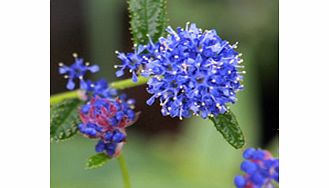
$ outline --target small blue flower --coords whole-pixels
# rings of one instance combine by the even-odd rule
[[[84,77],[88,70],[89,71],[92,73],[99,71],[99,69],[98,65],[93,65],[91,66],[90,67],[88,62],[84,63],[84,61],[82,58],[78,58],[77,54],[73,54],[74,59],[75,57],[75,61],[72,65],[68,66],[64,65],[63,63],[59,63],[59,73],[65,75],[64,77],[68,79],[68,82],[66,86],[68,88],[66,89],[73,90],[75,87],[74,79],[79,79],[80,81],[80,85],[84,85],[85,84]]]
[[[147,56],[143,56],[142,51],[143,53],[147,46],[141,45],[136,48],[134,53],[128,53],[127,55],[123,53],[121,53],[117,51],[115,52],[118,54],[118,58],[121,60],[122,64],[123,65],[115,65],[115,68],[121,68],[116,72],[116,76],[119,77],[123,76],[124,74],[124,70],[127,69],[132,73],[132,79],[135,83],[136,82],[138,81],[137,76],[138,72],[139,74],[142,69],[143,71],[143,67],[147,62],[145,58]]]
[[[193,24],[187,24],[185,29],[180,27],[175,30],[170,27],[167,28],[168,36],[159,38],[159,42],[155,43],[150,40],[149,44],[145,46],[137,46],[135,53],[129,53],[126,55],[119,52],[119,57],[122,61],[122,65],[118,65],[121,69],[117,72],[120,77],[123,73],[123,70],[127,68],[133,73],[133,81],[139,71],[143,77],[150,77],[147,90],[152,96],[147,100],[147,104],[152,105],[158,98],[162,107],[161,111],[164,116],[170,115],[172,117],[187,118],[194,114],[203,118],[217,116],[226,112],[228,108],[226,105],[237,102],[236,93],[245,87],[241,84],[245,71],[238,71],[243,67],[241,64],[243,60],[239,57],[242,55],[235,51],[237,44],[231,45],[226,41],[221,39],[217,34],[215,30],[207,30],[203,32]]]
[[[241,163],[240,169],[246,173],[244,176],[239,175],[235,177],[234,182],[237,188],[254,188],[269,187],[273,187],[273,181],[279,182],[279,159],[273,158],[269,151],[259,149],[249,148],[244,151],[243,156],[246,160]]]

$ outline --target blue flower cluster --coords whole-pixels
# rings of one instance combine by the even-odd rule
[[[251,188],[274,187],[273,180],[279,183],[279,159],[272,157],[271,153],[265,150],[250,148],[243,153],[244,160],[245,158],[246,160],[242,162],[240,167],[246,174],[243,176],[240,175],[235,177],[234,182],[237,188]]]
[[[126,95],[117,96],[117,91],[114,89],[109,87],[107,81],[103,79],[93,82],[90,80],[85,80],[84,77],[87,71],[94,73],[100,69],[97,65],[89,66],[89,63],[84,63],[82,58],[78,58],[76,54],[74,54],[75,61],[71,66],[67,66],[61,63],[59,69],[60,74],[65,74],[65,76],[68,80],[67,87],[70,91],[75,88],[74,79],[78,78],[80,80],[79,84],[80,84],[79,88],[85,93],[83,97],[87,100],[86,104],[81,106],[80,111],[80,118],[82,123],[78,125],[79,130],[81,133],[89,138],[98,138],[99,140],[95,148],[96,152],[103,152],[112,157],[118,156],[126,140],[126,133],[125,128],[134,123],[137,117],[133,110],[135,101],[131,99],[127,99]]]
[[[135,53],[129,53],[126,55],[123,53],[118,53],[118,57],[122,60],[122,65],[116,65],[117,68],[121,68],[117,72],[117,76],[123,75],[123,70],[126,69],[133,73],[133,81],[137,81],[136,74],[140,73],[143,77],[150,77],[147,90],[152,96],[146,103],[151,106],[158,98],[162,107],[161,111],[164,116],[169,115],[172,117],[187,118],[194,114],[203,118],[216,116],[227,111],[227,104],[237,102],[236,93],[244,88],[241,82],[245,71],[239,71],[238,68],[243,68],[241,56],[235,49],[237,44],[231,45],[226,41],[221,39],[214,30],[203,31],[194,24],[187,23],[185,29],[179,27],[175,30],[169,26],[167,29],[168,34],[167,38],[161,37],[157,43],[150,41],[148,45],[135,47]]]
[[[143,53],[147,46],[140,45],[137,47],[135,47],[135,52],[133,53],[129,53],[126,55],[117,51],[115,52],[118,54],[118,58],[122,61],[122,65],[115,65],[114,67],[119,69],[120,70],[116,71],[116,76],[119,77],[123,76],[124,74],[124,70],[127,69],[132,73],[132,79],[135,83],[136,82],[138,81],[137,74],[141,73],[142,70],[143,72],[144,66],[147,62],[146,59],[145,61],[146,55],[141,54]]]

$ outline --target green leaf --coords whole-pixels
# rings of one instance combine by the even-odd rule
[[[86,165],[86,169],[92,169],[100,167],[104,165],[107,161],[107,160],[112,159],[104,153],[98,153],[98,154],[91,156],[88,160]]]
[[[162,36],[164,32],[166,25],[167,20],[166,15],[166,0],[128,0],[130,17],[131,32],[133,36],[133,40],[134,44],[147,44],[149,40],[147,35],[148,33],[154,42],[158,41],[158,38]]]
[[[238,149],[242,148],[244,146],[245,142],[244,136],[242,131],[239,126],[235,116],[232,112],[228,110],[227,112],[216,117],[211,117],[208,119],[212,120],[216,128],[223,136],[227,142],[235,148]]]
[[[64,140],[69,138],[76,134],[77,130],[77,127],[80,122],[79,114],[78,112],[78,108],[82,103],[82,101],[78,99],[74,98],[75,99],[66,99],[56,104],[51,106],[50,115],[50,132],[51,140],[58,141]]]

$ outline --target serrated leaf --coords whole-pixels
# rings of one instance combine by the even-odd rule
[[[235,148],[238,149],[242,148],[244,146],[245,142],[244,136],[242,131],[239,126],[235,116],[232,111],[227,111],[227,112],[216,117],[211,117],[208,119],[212,120],[216,128],[223,136],[226,141]]]
[[[82,101],[78,99],[74,98],[70,99],[66,99],[56,104],[51,106],[50,117],[50,132],[51,140],[58,141],[64,140],[69,138],[76,134],[78,128],[77,127],[80,122],[80,120],[78,112],[78,108],[82,103]]]
[[[110,157],[103,153],[98,153],[98,154],[91,156],[88,160],[86,165],[86,169],[92,169],[100,167],[104,165],[107,161],[107,160],[111,159]]]
[[[166,0],[128,0],[129,7],[131,31],[133,38],[133,42],[136,44],[147,44],[149,40],[147,35],[148,33],[154,42],[158,41],[158,38],[163,35],[166,25],[167,20],[166,15]]]

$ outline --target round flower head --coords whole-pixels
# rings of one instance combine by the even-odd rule
[[[243,61],[239,58],[239,54],[234,50],[235,45],[231,45],[226,41],[221,39],[214,30],[202,32],[194,23],[190,26],[187,24],[185,29],[178,27],[176,31],[169,27],[166,29],[169,34],[166,38],[159,38],[160,45],[159,49],[160,53],[147,66],[147,70],[150,74],[155,76],[150,79],[148,83],[148,92],[154,95],[146,102],[150,105],[154,102],[155,98],[159,98],[162,109],[162,114],[174,117],[184,118],[188,117],[192,114],[199,115],[203,118],[210,116],[216,116],[223,113],[227,110],[227,104],[236,102],[236,92],[243,88],[240,82],[242,79],[241,72],[238,72],[239,64]]]
[[[59,73],[65,75],[64,77],[68,79],[67,86],[66,84],[67,89],[72,90],[76,87],[75,86],[74,79],[79,79],[80,81],[80,83],[81,87],[84,83],[84,77],[88,70],[89,71],[92,73],[99,71],[99,67],[96,65],[89,66],[89,62],[84,63],[83,59],[78,57],[76,53],[74,53],[73,56],[75,58],[75,62],[72,65],[68,66],[64,65],[63,63],[59,63]]]
[[[241,163],[240,169],[246,173],[244,176],[239,175],[235,177],[234,182],[237,188],[260,188],[264,187],[269,188],[274,187],[273,180],[279,183],[279,159],[273,158],[270,152],[263,150],[259,149],[249,148],[243,154],[243,156],[246,160]]]
[[[152,96],[146,103],[151,106],[158,98],[162,107],[161,111],[164,116],[169,115],[172,117],[186,118],[192,115],[199,115],[203,118],[210,116],[215,116],[227,112],[227,104],[237,102],[236,93],[244,88],[241,82],[243,78],[244,71],[239,72],[238,68],[243,68],[242,64],[241,54],[235,51],[236,44],[232,45],[218,36],[215,30],[203,31],[194,24],[186,24],[186,28],[179,28],[175,31],[170,27],[167,28],[168,36],[165,38],[161,37],[157,43],[150,41],[148,45],[142,47],[138,46],[138,53],[135,52],[133,56],[137,57],[134,65],[138,64],[142,76],[150,77],[147,90]],[[128,58],[118,58],[125,59],[123,67],[127,67],[129,63]],[[121,57],[127,57],[127,56],[120,54]]]
[[[126,139],[126,135],[125,128],[130,125],[133,124],[136,119],[136,115],[133,109],[134,101],[130,100],[125,101],[125,96],[122,96],[115,99],[107,98],[103,98],[96,96],[91,98],[91,100],[87,104],[82,106],[80,110],[80,118],[82,122],[79,126],[80,132],[90,138],[99,138],[100,140],[96,146],[96,152],[104,152],[110,156],[115,157],[119,154],[124,143]]]

